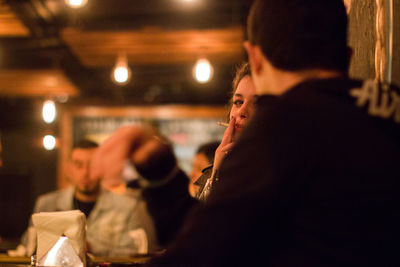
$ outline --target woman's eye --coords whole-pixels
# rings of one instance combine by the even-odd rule
[[[239,106],[243,104],[243,101],[241,100],[236,100],[232,103],[236,106]]]

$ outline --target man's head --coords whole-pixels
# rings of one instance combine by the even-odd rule
[[[206,143],[200,146],[196,152],[192,162],[192,167],[191,171],[189,175],[192,181],[193,182],[197,180],[201,175],[202,174],[202,170],[209,166],[213,164],[214,160],[215,152],[218,147],[221,143],[218,141],[214,141],[212,142]]]
[[[335,71],[346,74],[348,69],[349,61],[347,42],[347,17],[343,0],[255,0],[248,18],[248,33],[249,41],[246,46],[252,65],[253,72],[258,72],[257,66],[254,66],[254,58],[258,55],[252,48],[256,47],[271,66],[281,71],[296,72],[319,70]]]
[[[80,141],[73,147],[71,157],[71,165],[70,169],[71,175],[71,181],[76,188],[76,192],[75,195],[78,199],[83,200],[91,197],[92,196],[97,196],[100,186],[100,180],[97,178],[90,178],[89,172],[90,162],[95,151],[98,146],[98,144],[88,140]]]

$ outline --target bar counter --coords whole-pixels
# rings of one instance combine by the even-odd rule
[[[97,257],[89,256],[87,265],[88,267],[93,266],[136,266],[141,265],[147,262],[151,257],[151,255],[136,255],[131,257]],[[0,254],[0,266],[11,265],[31,265],[31,257],[12,257],[5,254]]]

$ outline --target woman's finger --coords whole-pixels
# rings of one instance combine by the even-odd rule
[[[225,145],[232,142],[233,135],[235,126],[235,118],[232,118],[227,128],[224,133],[221,143],[222,146],[226,146]]]
[[[221,150],[226,154],[231,151],[234,144],[233,142],[230,143],[222,147]]]

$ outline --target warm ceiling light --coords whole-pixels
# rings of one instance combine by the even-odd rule
[[[126,55],[120,55],[118,58],[116,63],[112,71],[112,80],[116,83],[122,85],[126,84],[130,79],[131,74],[130,69],[128,65],[127,59]]]
[[[87,0],[65,0],[65,1],[70,7],[75,8],[79,8],[84,6],[87,2]]]
[[[129,72],[127,68],[125,67],[123,67],[119,66],[121,67],[116,67],[114,70],[114,77],[115,81],[122,84],[127,82],[129,76]]]
[[[56,109],[54,101],[48,100],[44,102],[42,110],[42,114],[43,120],[47,123],[51,123],[55,120],[56,114]]]
[[[213,74],[213,68],[209,61],[207,59],[203,58],[201,59],[199,59],[196,63],[193,70],[193,74],[198,83],[205,83],[209,82],[212,78]]]
[[[45,137],[44,135],[43,141],[43,145],[46,150],[53,150],[55,148],[56,142],[56,138],[54,136],[50,135],[46,135]]]

